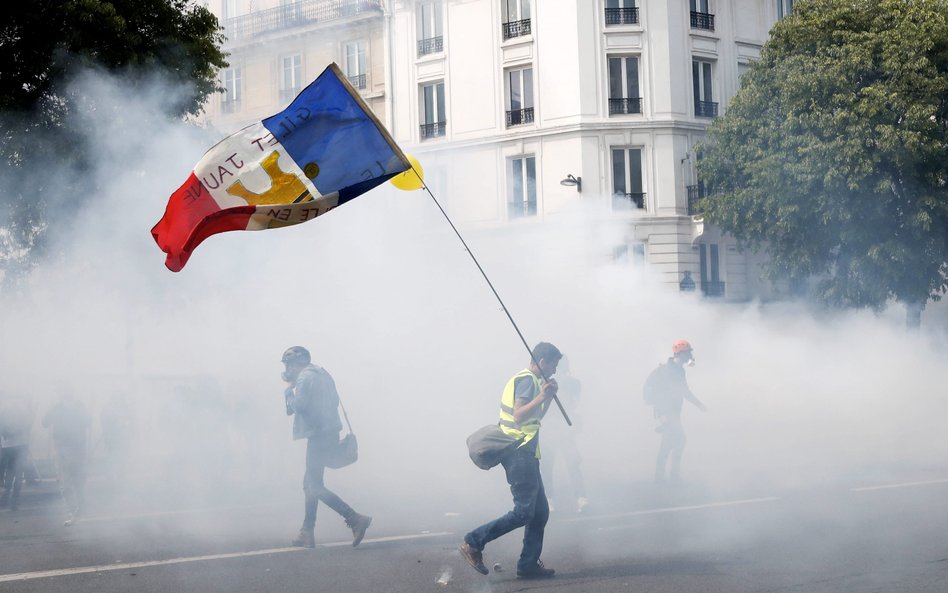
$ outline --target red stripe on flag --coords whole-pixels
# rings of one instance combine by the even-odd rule
[[[167,254],[165,265],[170,270],[176,272],[181,270],[187,262],[193,250],[205,239],[214,234],[229,231],[246,229],[250,217],[255,211],[255,207],[248,205],[222,210],[205,188],[192,172],[186,181],[170,198],[164,216],[152,229],[152,234],[160,249]]]

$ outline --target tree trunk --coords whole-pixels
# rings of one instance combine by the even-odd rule
[[[925,307],[925,302],[910,302],[905,303],[906,311],[906,329],[915,331],[919,330],[921,321],[921,314]]]

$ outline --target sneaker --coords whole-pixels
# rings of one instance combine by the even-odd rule
[[[301,528],[297,537],[292,540],[291,545],[295,547],[311,548],[315,548],[315,543],[314,530],[312,529]]]
[[[372,521],[372,517],[355,513],[346,520],[346,524],[352,529],[353,537],[352,547],[357,547],[364,537],[367,529],[370,525]]]
[[[535,578],[550,578],[554,576],[555,570],[550,568],[546,568],[541,561],[538,560],[536,564],[532,566],[523,569],[519,568],[517,570],[517,574],[518,578],[534,579]]]
[[[589,503],[588,499],[585,497],[579,497],[577,500],[577,513],[583,513],[586,508],[588,507]]]
[[[483,561],[482,552],[474,549],[474,548],[465,542],[464,542],[459,545],[459,551],[461,555],[475,570],[484,575],[488,575],[489,571]]]

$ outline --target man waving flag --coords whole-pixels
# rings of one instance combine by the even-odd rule
[[[183,185],[171,195],[164,216],[152,229],[152,234],[160,249],[167,253],[166,266],[175,273],[183,268],[195,248],[210,235],[233,230],[259,230],[287,226],[307,221],[358,196],[412,166],[406,157],[335,64],[330,64],[284,111],[251,125],[228,137],[207,151]]]

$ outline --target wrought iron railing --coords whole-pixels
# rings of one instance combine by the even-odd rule
[[[532,107],[522,109],[506,111],[506,126],[508,127],[531,123],[534,121],[534,108]]]
[[[420,137],[423,139],[444,136],[446,132],[446,121],[441,121],[439,122],[435,122],[423,124],[420,125]]]
[[[711,297],[721,297],[725,296],[725,282],[717,281],[706,281],[702,280],[700,284],[701,290],[704,296]]]
[[[434,53],[438,53],[443,51],[443,36],[431,37],[433,38],[422,39],[417,41],[417,53],[418,57]]]
[[[692,11],[691,12],[691,28],[712,31],[714,31],[714,14]]]
[[[707,197],[703,183],[699,183],[699,184],[687,186],[687,201],[688,215],[694,216],[699,215],[703,212],[702,204],[700,203]]]
[[[637,114],[642,112],[642,98],[638,97],[634,97],[630,98],[609,98],[609,115],[622,114]]]
[[[502,31],[503,39],[505,40],[521,36],[531,35],[531,19],[524,19],[522,20],[514,21],[502,23]]]
[[[609,25],[636,24],[639,22],[639,11],[638,7],[632,7],[630,8],[605,8],[605,23],[608,27]]]
[[[382,0],[303,0],[291,4],[253,12],[236,17],[223,20],[224,34],[230,42],[248,39],[271,32],[311,23],[331,21],[367,13],[382,13]]]
[[[718,103],[709,101],[695,101],[695,115],[698,117],[718,117]]]
[[[615,199],[621,202],[626,202],[629,204],[634,206],[639,209],[645,209],[645,199],[646,193],[622,193],[621,192],[614,194],[614,199]]]
[[[366,89],[366,74],[363,74],[348,76],[349,81],[355,88],[360,89]]]

